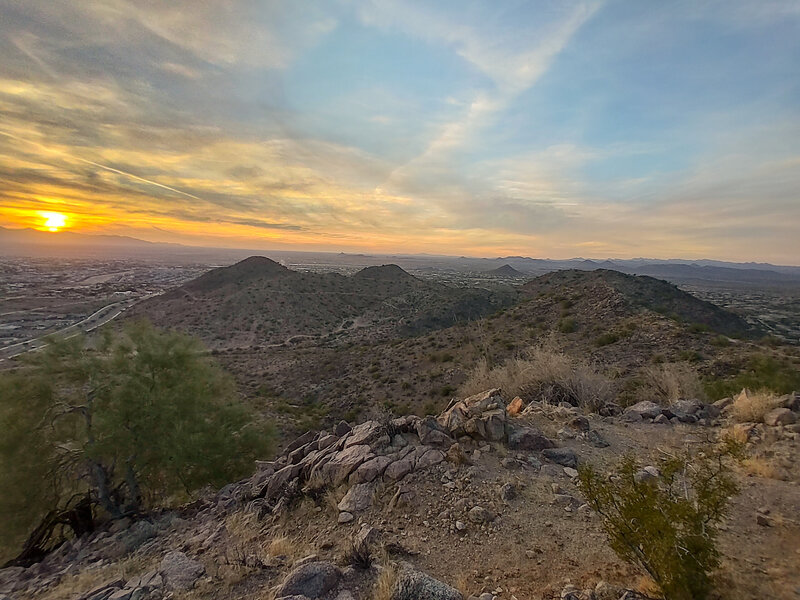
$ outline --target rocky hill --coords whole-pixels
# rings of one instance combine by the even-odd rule
[[[146,317],[158,326],[180,329],[198,336],[213,349],[232,348],[274,347],[303,341],[368,340],[372,342],[411,335],[482,317],[514,302],[516,293],[451,287],[415,278],[395,265],[368,267],[350,277],[332,273],[303,273],[290,270],[267,258],[254,256],[228,267],[215,269],[172,291],[139,304],[129,314],[130,318]]]
[[[543,599],[596,600],[645,599],[652,588],[640,571],[618,559],[608,545],[599,520],[575,486],[576,466],[590,463],[603,470],[624,453],[636,455],[643,477],[659,478],[658,461],[690,443],[698,444],[729,431],[745,431],[750,457],[765,456],[782,475],[765,476],[764,467],[740,473],[744,485],[720,534],[722,562],[716,578],[725,598],[793,598],[800,583],[797,558],[800,524],[794,518],[798,499],[798,397],[786,395],[762,423],[732,425],[733,399],[708,405],[691,399],[666,407],[647,402],[625,410],[607,404],[604,417],[571,407],[511,401],[496,389],[453,402],[437,417],[408,416],[352,425],[343,421],[324,431],[311,431],[294,440],[276,460],[258,463],[253,477],[222,488],[178,509],[109,522],[99,530],[67,542],[38,564],[0,569],[0,597],[39,600],[281,599],[286,600],[525,600]]]

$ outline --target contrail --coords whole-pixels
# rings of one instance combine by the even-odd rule
[[[37,142],[20,137],[0,130],[0,134],[9,138],[37,146],[51,152],[57,153],[86,164],[118,174],[173,192],[196,200],[203,201],[201,198],[189,193],[121,170],[72,155],[62,151],[55,150]]]

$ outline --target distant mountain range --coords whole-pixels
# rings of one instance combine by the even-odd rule
[[[783,266],[764,263],[737,263],[706,259],[693,260],[640,258],[595,260],[583,258],[563,259],[545,259],[517,256],[490,258],[459,257],[427,254],[405,254],[383,255],[290,251],[268,251],[270,256],[287,265],[313,269],[320,266],[354,269],[393,263],[407,270],[469,272],[511,277],[534,276],[553,271],[569,269],[585,270],[608,269],[630,274],[647,275],[678,283],[707,283],[720,284],[791,286],[800,285],[800,266]],[[154,243],[127,236],[82,234],[68,231],[53,233],[27,229],[0,228],[0,256],[79,258],[128,258],[180,263],[188,261],[230,264],[255,254],[264,254],[263,250],[198,247],[172,243]]]

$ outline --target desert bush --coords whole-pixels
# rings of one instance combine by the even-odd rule
[[[20,536],[34,528],[20,558],[28,562],[63,537],[66,522],[77,536],[92,529],[97,516],[115,518],[163,504],[165,498],[185,496],[207,484],[218,486],[251,472],[253,459],[270,454],[273,437],[271,428],[260,425],[236,398],[233,380],[208,359],[198,341],[184,335],[157,331],[145,323],[129,325],[123,334],[107,334],[92,342],[80,337],[54,341],[30,357],[25,368],[0,374],[0,424],[4,431],[0,445],[0,483],[5,490],[0,499],[0,555],[22,541]]]
[[[657,399],[666,404],[677,400],[690,398],[701,399],[705,398],[705,394],[701,380],[696,370],[690,365],[686,363],[663,363],[656,365],[649,365],[644,367],[641,372],[642,382],[642,391],[650,396],[646,399]]]
[[[735,395],[743,389],[756,390],[767,390],[779,394],[785,394],[794,391],[800,391],[800,369],[788,360],[759,354],[751,357],[744,368],[733,377],[725,379],[715,379],[707,382],[705,386],[706,393],[710,399],[715,400]]]
[[[559,322],[558,326],[558,330],[563,333],[573,333],[576,329],[576,323],[574,318],[570,317],[563,317]]]
[[[735,398],[731,409],[731,413],[735,421],[741,423],[762,423],[766,414],[781,404],[777,396],[769,392],[750,392],[746,390],[742,390]]]
[[[588,503],[598,514],[613,550],[623,559],[643,569],[658,584],[666,600],[699,600],[707,597],[712,588],[711,573],[719,565],[719,553],[716,546],[717,527],[725,515],[730,498],[738,491],[732,468],[733,459],[741,457],[741,446],[729,442],[695,454],[686,453],[665,458],[659,466],[660,477],[641,477],[640,467],[633,456],[623,457],[611,477],[601,475],[590,465],[583,465],[579,470],[579,486]]]
[[[461,396],[469,396],[491,388],[501,388],[508,397],[519,396],[528,401],[536,400],[554,403],[564,401],[587,410],[597,410],[611,399],[612,393],[610,382],[586,364],[546,346],[536,346],[526,351],[521,357],[514,358],[492,368],[485,359],[481,359],[459,391]]]

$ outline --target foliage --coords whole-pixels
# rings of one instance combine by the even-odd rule
[[[706,383],[705,387],[707,395],[713,400],[734,396],[743,389],[771,391],[777,394],[785,394],[800,389],[800,368],[786,360],[782,360],[768,355],[759,354],[751,357],[744,369],[734,377],[726,379],[715,379]]]
[[[741,458],[742,447],[729,439],[720,445],[696,454],[686,453],[665,458],[659,466],[660,477],[642,477],[635,457],[628,455],[621,460],[612,477],[603,477],[590,464],[579,468],[579,486],[588,503],[600,516],[612,548],[621,558],[642,568],[657,583],[668,600],[699,600],[707,597],[712,587],[710,573],[719,565],[719,554],[716,546],[717,526],[725,515],[729,500],[738,490],[731,467],[731,459]]]
[[[460,396],[469,396],[491,388],[500,388],[510,398],[518,395],[527,401],[543,401],[555,404],[564,401],[591,411],[596,411],[611,399],[612,391],[609,381],[586,364],[546,346],[537,346],[529,349],[521,357],[512,359],[492,368],[485,359],[481,359],[459,391]]]
[[[558,330],[562,333],[573,333],[576,329],[576,323],[574,318],[570,317],[564,317],[559,321],[558,326]]]
[[[54,341],[30,358],[26,367],[0,377],[2,397],[0,420],[8,433],[0,444],[0,477],[5,493],[0,496],[0,514],[15,514],[17,518],[0,520],[0,544],[14,543],[50,510],[65,513],[88,494],[93,504],[112,518],[164,503],[171,495],[189,493],[207,484],[218,486],[249,472],[254,458],[270,453],[273,437],[270,427],[255,423],[244,406],[236,402],[233,381],[209,360],[199,342],[185,335],[158,331],[144,323],[129,325],[121,335],[108,332],[95,342],[79,337]]]
[[[779,397],[774,394],[767,392],[750,392],[746,390],[742,390],[735,398],[731,408],[731,413],[735,421],[739,423],[763,423],[766,414],[781,405]]]
[[[661,401],[667,403],[682,399],[705,399],[705,393],[700,379],[695,368],[687,363],[662,363],[655,365],[648,365],[642,368],[643,389],[648,395],[648,399],[656,398]]]

